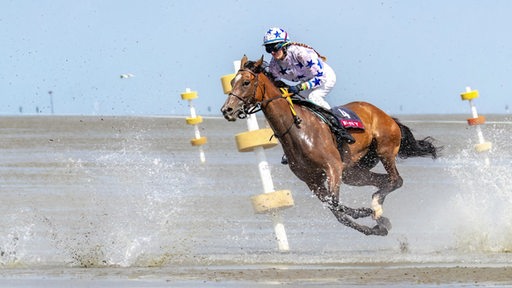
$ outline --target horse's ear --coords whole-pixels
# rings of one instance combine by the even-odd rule
[[[241,69],[245,68],[244,67],[244,66],[248,60],[247,56],[245,55],[244,55],[241,60],[240,70]]]
[[[263,54],[260,59],[255,63],[255,67],[259,68],[263,63],[264,59],[264,58]]]
[[[263,68],[263,60],[264,62],[263,54],[262,56],[259,60],[254,63],[254,67],[253,72],[258,73],[262,72]]]

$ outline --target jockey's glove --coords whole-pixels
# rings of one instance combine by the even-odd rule
[[[288,88],[288,92],[295,94],[297,94],[301,91],[303,90],[303,85],[301,84],[297,84],[299,85],[291,86]]]

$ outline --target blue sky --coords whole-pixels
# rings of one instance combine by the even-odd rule
[[[185,115],[189,113],[186,101],[181,100],[180,95],[187,87],[199,92],[199,98],[193,101],[199,115],[218,115],[225,98],[220,85],[220,77],[233,72],[233,62],[246,54],[251,60],[265,55],[266,61],[271,59],[261,46],[263,36],[268,27],[278,26],[288,31],[292,40],[309,44],[325,56],[338,75],[337,85],[327,99],[333,105],[359,100],[371,102],[391,114],[438,114],[469,113],[469,105],[459,98],[467,85],[480,91],[480,97],[474,101],[480,113],[507,113],[506,108],[512,105],[512,40],[510,36],[512,1],[435,0],[429,1],[362,1],[358,0],[296,1],[245,1],[239,0],[197,1],[138,1],[0,0],[0,115],[36,114],[51,114],[49,90],[52,94],[54,114],[75,115]],[[132,73],[136,77],[120,79],[122,73]]]

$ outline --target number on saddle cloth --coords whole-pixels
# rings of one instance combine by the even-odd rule
[[[341,126],[345,128],[360,129],[364,130],[364,125],[357,114],[356,114],[351,110],[345,107],[341,106],[339,106],[331,108],[331,112],[337,117]]]

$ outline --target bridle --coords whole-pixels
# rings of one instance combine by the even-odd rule
[[[256,73],[251,70],[246,68],[243,68],[238,71],[238,73],[243,72],[247,72],[251,74],[255,77],[253,84],[256,88],[253,96],[249,98],[257,100],[253,103],[252,101],[243,98],[237,95],[232,92],[229,93],[229,97],[233,96],[239,100],[243,103],[240,108],[240,112],[238,115],[238,119],[245,119],[248,115],[256,113],[262,110],[262,106],[267,104],[274,100],[282,98],[281,96],[277,96],[269,99],[263,100],[264,99],[259,100],[255,99],[257,90],[256,89],[261,89],[261,95],[264,95],[265,91],[265,87],[260,87],[259,84],[259,76],[258,78],[259,73]]]
[[[290,131],[294,124],[299,128],[302,121],[297,115],[294,108],[291,98],[292,94],[288,93],[288,90],[284,88],[280,88],[282,94],[265,100],[261,99],[261,100],[256,99],[257,89],[261,89],[261,95],[265,95],[266,90],[264,85],[262,86],[259,85],[259,73],[256,73],[251,70],[246,68],[241,68],[237,74],[241,72],[247,72],[251,74],[255,77],[253,84],[255,86],[254,93],[250,99],[255,99],[256,101],[252,102],[237,95],[232,92],[229,93],[229,97],[233,96],[243,103],[239,109],[240,113],[238,115],[238,119],[244,119],[248,117],[248,115],[256,113],[262,110],[262,106],[266,105],[271,102],[278,99],[286,99],[289,104],[290,110],[292,114],[294,120],[290,126],[280,135],[274,133],[275,138],[280,138],[287,134]]]

